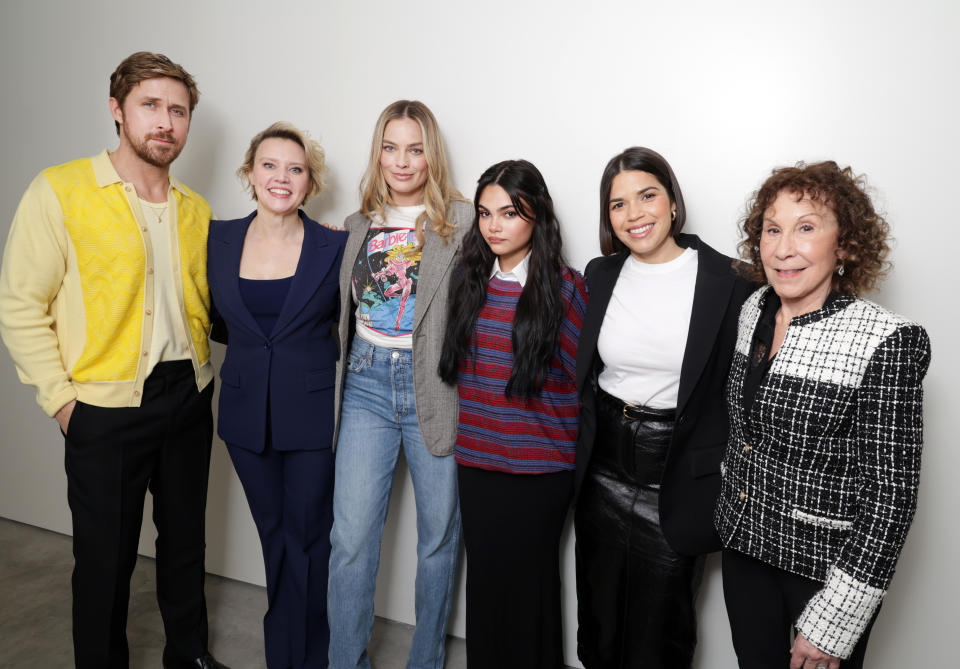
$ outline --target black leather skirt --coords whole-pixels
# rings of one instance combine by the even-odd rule
[[[696,642],[695,601],[703,570],[704,558],[679,555],[669,546],[661,530],[659,512],[660,485],[674,428],[674,411],[631,406],[602,391],[597,392],[597,431],[591,458],[575,510],[578,607],[578,654],[586,669],[611,668],[690,668]]]

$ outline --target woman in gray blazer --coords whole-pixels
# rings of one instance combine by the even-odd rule
[[[340,275],[341,309],[339,336],[341,355],[336,374],[336,463],[328,609],[331,635],[330,668],[370,667],[366,649],[372,630],[376,573],[379,565],[380,545],[398,455],[402,447],[413,480],[417,512],[418,548],[415,601],[416,627],[407,668],[443,666],[445,635],[452,602],[460,536],[460,520],[453,450],[457,431],[458,391],[442,382],[437,373],[447,310],[447,284],[462,236],[469,229],[474,209],[451,184],[440,132],[431,111],[420,102],[401,100],[390,105],[378,117],[369,162],[361,187],[361,210],[345,219],[349,234]]]

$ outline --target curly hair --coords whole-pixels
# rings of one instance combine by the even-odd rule
[[[835,274],[833,288],[843,294],[861,295],[876,288],[890,268],[887,258],[889,251],[889,225],[885,218],[876,211],[866,189],[865,175],[855,175],[850,167],[840,168],[834,160],[807,164],[801,161],[792,167],[775,168],[765,182],[752,196],[747,205],[747,212],[741,223],[742,239],[738,246],[740,257],[751,264],[742,268],[747,277],[759,283],[767,283],[760,254],[760,241],[765,213],[782,191],[797,195],[798,200],[807,197],[829,207],[836,217],[838,224],[838,248],[844,252],[843,275]]]

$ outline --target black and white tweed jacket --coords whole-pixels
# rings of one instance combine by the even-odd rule
[[[759,386],[749,414],[745,416],[742,398],[753,336],[769,286],[757,290],[744,304],[740,316],[737,342],[727,387],[730,433],[722,467],[722,488],[714,520],[724,545],[790,572],[824,582],[824,587],[810,600],[795,625],[811,643],[831,655],[847,658],[879,605],[890,582],[916,508],[922,441],[922,381],[930,360],[929,338],[923,328],[870,302],[843,295],[817,311],[794,318],[763,382]]]

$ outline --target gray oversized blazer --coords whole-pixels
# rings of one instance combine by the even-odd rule
[[[448,286],[463,236],[471,226],[474,213],[472,203],[454,200],[448,206],[448,220],[456,226],[453,237],[446,243],[431,230],[426,230],[417,287],[413,327],[413,368],[415,396],[419,426],[426,446],[436,456],[447,456],[453,453],[457,434],[458,398],[456,387],[443,382],[437,374],[447,316]],[[349,233],[340,273],[341,313],[339,323],[339,341],[341,354],[336,369],[334,447],[337,443],[346,367],[345,362],[350,349],[354,329],[355,311],[351,289],[352,272],[371,224],[369,217],[358,212],[346,217],[345,226]]]

